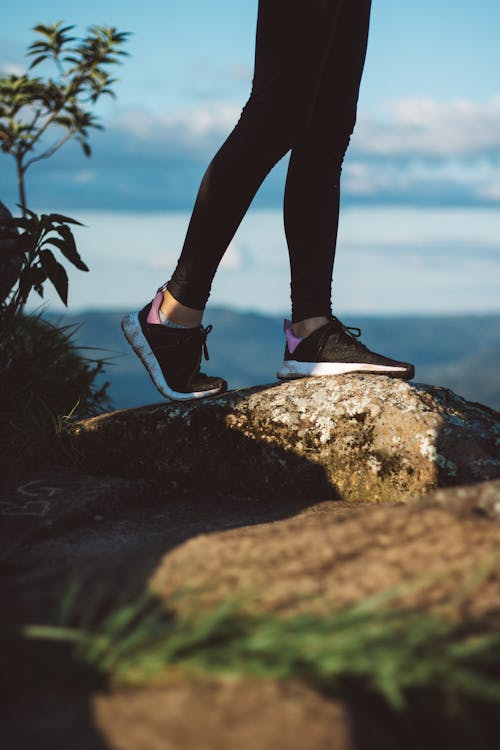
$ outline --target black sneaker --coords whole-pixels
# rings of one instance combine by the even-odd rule
[[[212,330],[212,326],[191,328],[171,328],[155,322],[147,322],[157,317],[157,296],[153,302],[147,305],[138,313],[130,313],[122,319],[122,329],[126,338],[146,368],[153,382],[162,395],[171,400],[186,400],[206,397],[222,393],[227,390],[227,382],[219,377],[208,376],[200,371],[202,350],[206,359],[209,359],[206,341],[207,334]]]
[[[290,320],[283,321],[286,340],[284,360],[277,373],[278,379],[290,379],[311,376],[334,375],[353,372],[375,373],[403,379],[410,379],[414,377],[414,365],[391,359],[371,351],[357,339],[361,334],[360,329],[343,325],[338,319],[332,316],[331,320],[303,339],[299,339],[293,335]]]

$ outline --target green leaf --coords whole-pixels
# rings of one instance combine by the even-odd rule
[[[65,116],[59,116],[55,118],[54,118],[53,122],[64,127],[68,130],[72,130],[71,129],[73,125],[73,122],[72,118]]]
[[[45,24],[38,24],[34,26],[32,30],[45,35],[50,35],[52,32],[52,27],[44,25]]]
[[[64,224],[55,228],[55,230],[62,238],[64,242],[64,246],[60,248],[67,259],[74,265],[81,270],[88,271],[88,268],[83,261],[78,253],[73,235],[70,228]]]
[[[59,29],[59,33],[63,34],[75,28],[75,25],[68,25]],[[73,41],[73,38],[70,40]]]
[[[23,305],[32,289],[39,290],[46,279],[48,275],[46,271],[38,266],[27,268],[21,273],[19,281],[19,290]]]
[[[14,232],[16,228],[28,229],[30,225],[30,220],[24,217],[10,217],[1,221],[0,226],[10,229],[14,230]]]
[[[73,250],[66,240],[55,237],[51,237],[45,241],[45,244],[51,244],[59,249],[66,258],[77,268],[82,271],[89,271],[89,269],[83,261],[78,253]]]
[[[41,55],[40,55],[36,58],[33,60],[34,61],[30,64],[29,69],[35,68],[34,67],[44,60],[47,59],[48,55],[47,54],[43,54]]]
[[[38,226],[40,222],[39,218],[37,214],[26,207],[23,210],[23,206],[20,204],[15,204],[28,215],[32,221],[32,228],[34,228]]]
[[[70,217],[63,215],[55,213],[48,214],[48,219],[53,222],[72,224],[83,226],[87,226],[82,223]]]
[[[33,52],[35,53],[41,49],[47,50],[47,42],[39,40],[34,42],[28,47],[28,54],[32,54]]]
[[[15,240],[20,254],[23,254],[27,252],[32,253],[35,249],[37,243],[38,235],[36,231],[34,235],[29,231],[25,231],[24,233],[19,235],[17,240]]]
[[[48,278],[54,286],[62,302],[67,306],[68,284],[68,279],[67,274],[63,266],[57,262],[52,252],[46,249],[39,252],[40,262],[43,269],[46,273]]]
[[[20,262],[20,258],[24,256],[24,252],[20,244],[16,244],[14,247],[6,248],[2,248],[0,252],[0,268],[14,261]],[[3,234],[0,234],[0,238],[4,240]]]

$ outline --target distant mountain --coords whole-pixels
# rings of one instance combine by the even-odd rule
[[[351,324],[362,328],[362,339],[369,347],[388,356],[412,362],[416,365],[416,381],[446,386],[466,398],[500,410],[500,315],[456,315],[452,316],[370,317],[342,318],[346,325]],[[281,318],[217,308],[207,310],[204,321],[215,326],[207,341],[211,359],[202,366],[206,373],[224,375],[232,389],[274,382],[276,370],[283,356],[284,342]],[[74,314],[49,314],[47,318],[60,325],[77,324],[75,340],[87,356],[103,357],[111,361],[106,367],[105,379],[110,381],[110,392],[115,408],[133,407],[162,400],[143,367],[128,345],[121,332],[120,322],[124,313],[115,311],[90,311]]]

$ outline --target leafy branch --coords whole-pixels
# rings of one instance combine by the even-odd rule
[[[4,222],[3,238],[14,240],[3,252],[4,262],[8,260],[17,264],[19,271],[16,285],[12,288],[4,299],[0,299],[0,305],[5,315],[13,315],[23,307],[32,288],[43,298],[43,283],[48,280],[52,283],[63,303],[67,306],[68,286],[68,277],[65,268],[56,258],[53,252],[58,251],[74,266],[83,272],[89,270],[77,250],[73,234],[69,225],[83,225],[70,217],[55,213],[38,215],[26,208],[22,218],[10,218]]]
[[[30,73],[0,77],[0,136],[1,150],[15,159],[20,204],[25,216],[27,203],[25,181],[26,171],[36,162],[49,158],[73,138],[79,142],[85,155],[90,156],[89,130],[103,128],[90,108],[104,95],[115,97],[113,86],[118,79],[112,77],[109,68],[121,63],[121,59],[128,54],[122,47],[129,37],[130,32],[120,32],[114,27],[91,26],[83,39],[77,39],[72,33],[75,25],[63,25],[61,20],[52,25],[39,24],[33,29],[40,37],[29,46],[27,54],[33,58],[29,71],[46,61],[54,62],[58,74],[56,78],[33,77]],[[43,146],[43,138],[49,131],[55,133],[51,144]]]

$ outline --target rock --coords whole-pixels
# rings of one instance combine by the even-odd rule
[[[68,595],[68,581],[74,584],[81,565],[88,572],[79,595],[84,619],[98,601],[120,603],[122,595],[139,596],[147,584],[160,598],[167,598],[170,612],[195,615],[230,599],[239,601],[242,609],[286,615],[298,612],[324,613],[365,601],[366,597],[400,587],[398,594],[384,601],[391,606],[410,606],[452,617],[484,616],[489,625],[498,624],[500,596],[499,522],[500,480],[456,488],[440,489],[412,502],[375,505],[329,500],[314,504],[268,501],[256,501],[200,497],[197,501],[163,496],[156,506],[137,510],[147,498],[148,481],[87,476],[55,469],[20,485],[24,491],[16,494],[4,488],[4,502],[23,499],[27,491],[38,496],[21,502],[17,510],[36,511],[41,501],[53,500],[54,538],[40,517],[43,533],[22,548],[15,560],[27,569],[11,569],[3,581],[2,597],[8,602],[3,623],[48,623]],[[373,737],[381,737],[383,749],[495,747],[499,729],[496,705],[492,704],[490,726],[483,707],[474,724],[485,735],[461,744],[462,724],[444,724],[440,714],[435,727],[425,705],[420,715],[417,706],[401,714],[390,712],[382,701],[374,703],[348,694],[337,700],[303,683],[217,675],[205,676],[173,668],[160,680],[146,686],[117,690],[102,683],[64,686],[64,693],[53,692],[46,673],[29,651],[27,664],[14,657],[16,680],[9,674],[0,711],[3,744],[11,750],[44,747],[61,750],[78,738],[79,746],[95,750],[113,746],[125,750],[174,750],[242,748],[302,750],[373,748]],[[66,644],[51,652],[51,665],[67,658]],[[80,622],[77,608],[72,610],[75,623]],[[95,512],[104,518],[96,523]]]
[[[469,706],[465,722],[462,711],[455,711],[445,718],[411,703],[403,710],[391,711],[385,702],[370,695],[359,696],[353,691],[344,701],[328,693],[315,690],[305,682],[227,677],[198,678],[191,676],[171,678],[159,686],[121,691],[107,689],[87,695],[84,691],[57,693],[52,692],[7,700],[0,708],[3,745],[10,750],[66,750],[70,747],[80,750],[232,750],[399,750],[441,750],[446,747],[455,750],[489,750],[497,747],[500,724],[497,707],[493,701],[473,712]]]
[[[250,612],[270,612],[287,615],[299,612],[329,613],[334,609],[347,607],[388,591],[397,592],[388,601],[389,606],[403,606],[465,617],[500,611],[500,525],[476,513],[477,508],[497,506],[500,502],[500,484],[499,480],[472,487],[440,490],[433,497],[408,503],[359,506],[349,505],[347,511],[337,512],[338,501],[325,501],[292,518],[194,537],[165,556],[150,581],[152,590],[173,605],[178,613],[203,612],[231,599]]]
[[[85,470],[110,472],[123,476],[157,477],[174,491],[201,492],[213,491],[246,496],[321,499],[336,497],[354,501],[382,501],[413,497],[438,487],[465,484],[500,477],[500,415],[487,407],[466,401],[447,389],[405,382],[380,376],[352,374],[331,378],[312,378],[230,392],[222,396],[198,402],[164,404],[106,414],[77,423],[72,434]]]
[[[18,546],[53,537],[76,528],[82,528],[111,517],[116,519],[124,510],[141,506],[157,488],[151,480],[100,476],[92,477],[65,467],[51,467],[20,479],[4,480],[0,486],[0,515],[4,538],[0,554],[0,561],[17,553]]]
[[[267,680],[233,680],[179,681],[149,695],[143,691],[94,699],[93,706],[97,724],[112,746],[125,750],[137,750],[141,747],[150,750],[234,750],[322,750],[329,748],[347,750],[351,748],[348,708],[299,683],[273,682]]]
[[[460,517],[465,517],[473,515],[500,521],[500,480],[487,481],[473,485],[459,487],[451,489],[439,489],[425,495],[416,502],[414,507],[423,509],[434,506],[442,507]]]
[[[26,620],[42,621],[53,616],[74,581],[85,582],[99,580],[111,599],[117,591],[127,590],[128,597],[141,594],[151,574],[168,551],[193,536],[287,517],[302,510],[306,504],[217,495],[198,497],[175,496],[166,493],[152,480],[86,475],[56,467],[33,474],[21,482],[5,481],[0,488],[0,522],[3,532],[0,548],[0,596],[9,601],[9,617],[13,617],[14,599]],[[351,504],[335,501],[335,509],[340,513],[352,508]]]

